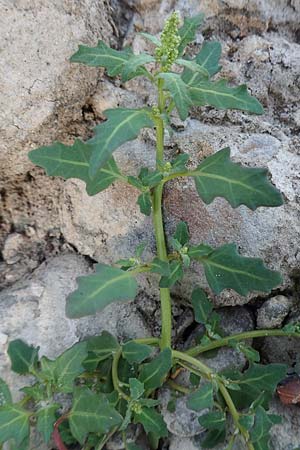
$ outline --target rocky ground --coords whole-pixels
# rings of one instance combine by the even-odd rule
[[[81,338],[107,329],[122,339],[159,333],[158,297],[150,276],[141,279],[139,295],[134,303],[108,308],[93,319],[67,320],[64,313],[65,296],[75,288],[75,277],[91,271],[94,261],[111,262],[130,255],[132,248],[146,239],[150,256],[154,249],[151,221],[140,213],[136,206],[136,189],[117,184],[93,198],[88,197],[81,182],[52,179],[31,165],[27,157],[28,150],[59,140],[69,144],[76,137],[86,138],[91,135],[94,125],[103,119],[103,110],[117,106],[136,107],[155,102],[147,82],[132,80],[124,85],[105,76],[101,70],[69,64],[68,59],[79,43],[96,44],[99,37],[117,48],[131,43],[137,52],[149,48],[136,32],[143,30],[158,34],[168,13],[176,8],[183,15],[192,15],[200,11],[199,1],[151,0],[106,1],[102,0],[59,1],[35,0],[0,0],[4,14],[0,14],[1,64],[0,114],[2,126],[0,133],[0,242],[1,248],[0,273],[1,291],[0,360],[1,374],[16,390],[24,381],[10,373],[6,352],[8,341],[18,337],[41,347],[41,352],[51,357]],[[191,154],[193,164],[217,150],[229,145],[234,159],[247,165],[268,167],[273,182],[283,193],[286,203],[280,208],[251,211],[244,207],[233,210],[221,199],[205,207],[189,181],[173,181],[165,192],[165,222],[169,233],[180,219],[189,223],[193,243],[205,241],[214,246],[234,240],[244,255],[261,257],[284,275],[284,285],[267,297],[255,295],[245,299],[229,291],[214,299],[229,330],[278,327],[299,318],[299,254],[300,76],[300,5],[298,0],[203,0],[200,5],[207,18],[190,53],[194,54],[205,39],[222,41],[222,74],[234,84],[245,82],[265,107],[266,114],[260,118],[239,112],[223,112],[208,108],[194,109],[189,119],[182,123],[175,114],[172,120],[173,134],[166,138],[166,152],[171,157],[181,150]],[[195,282],[204,282],[203,275],[196,266],[191,273],[174,291],[174,341],[181,345],[192,340],[195,329],[189,303],[190,293]],[[166,412],[165,418],[172,435],[165,448],[170,450],[199,448],[200,430],[187,418],[184,404],[179,403],[173,416]],[[149,166],[154,163],[154,135],[146,129],[138,140],[124,145],[116,154],[119,165],[128,173],[134,173],[142,163]],[[272,408],[286,416],[285,424],[274,427],[272,442],[274,450],[292,450],[300,444],[300,413],[297,407],[284,408],[275,399]],[[286,362],[292,367],[300,351],[300,342],[291,339],[269,338],[256,343],[264,362]],[[231,364],[243,367],[245,361],[230,348],[218,353],[215,363],[217,368]],[[117,442],[111,442],[111,449],[121,448]]]

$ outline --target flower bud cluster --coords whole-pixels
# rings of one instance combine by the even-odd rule
[[[163,72],[169,71],[172,65],[178,57],[178,49],[181,39],[178,33],[178,29],[180,21],[179,15],[177,12],[173,12],[171,16],[166,20],[164,28],[161,35],[161,44],[156,50],[155,55],[157,62],[161,64]]]

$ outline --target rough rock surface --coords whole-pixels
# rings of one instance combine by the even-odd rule
[[[266,328],[278,328],[282,326],[284,320],[289,313],[292,305],[291,299],[281,295],[268,299],[259,309],[257,313],[257,328],[263,329]]]
[[[68,319],[65,315],[65,300],[68,294],[76,288],[76,277],[86,274],[92,270],[90,266],[83,257],[73,254],[69,254],[50,259],[36,270],[30,278],[2,291],[0,295],[0,316],[5,317],[0,326],[0,357],[1,377],[8,381],[16,395],[17,388],[24,384],[24,379],[10,372],[10,364],[6,352],[9,341],[18,338],[22,339],[29,344],[40,347],[40,355],[46,355],[51,358],[56,356],[79,340],[91,335],[100,334],[103,330],[107,330],[121,339],[143,337],[151,333],[134,305],[130,304],[120,304],[114,305],[114,309],[106,308],[104,312],[95,316],[72,320]]]

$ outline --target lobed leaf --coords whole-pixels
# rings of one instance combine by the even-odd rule
[[[20,339],[9,342],[8,350],[7,352],[10,358],[11,362],[11,369],[15,372],[19,374],[26,374],[30,372],[30,368],[37,362],[38,358],[38,349],[28,345]]]
[[[220,411],[212,411],[214,412],[209,412],[200,416],[198,419],[199,423],[204,427],[210,430],[216,430],[225,429],[226,419],[224,412]]]
[[[84,369],[82,365],[83,362],[87,356],[86,342],[79,342],[68,349],[59,356],[53,363],[53,371],[55,379],[55,382],[61,392],[68,393],[72,392],[73,388],[74,381],[77,376],[84,372]]]
[[[235,208],[242,204],[253,210],[260,206],[280,206],[283,202],[280,192],[272,185],[267,176],[267,169],[242,167],[241,165],[230,160],[230,148],[225,148],[212,155],[205,159],[192,174],[195,178],[195,183],[197,191],[202,200],[207,204],[211,203],[216,197],[223,197]]]
[[[211,383],[207,383],[203,385],[199,388],[199,389],[188,396],[187,403],[187,407],[195,411],[199,411],[206,408],[211,408],[213,405],[213,387]]]
[[[246,85],[242,85],[235,87],[228,86],[227,80],[223,79],[213,82],[206,80],[201,80],[192,78],[188,85],[189,87],[188,91],[191,99],[194,106],[200,106],[209,105],[217,108],[218,109],[236,109],[246,111],[255,114],[263,114],[264,111],[262,106],[258,100],[249,94]]]
[[[74,178],[80,179],[86,183],[86,192],[91,196],[96,194],[104,190],[114,182],[121,175],[113,157],[101,168],[96,173],[92,179],[89,174],[89,162],[94,147],[77,139],[72,146],[68,146],[61,143],[57,142],[49,146],[44,146],[29,152],[29,159],[35,164],[45,169],[48,176],[59,176],[65,179]]]
[[[137,283],[130,272],[102,264],[96,264],[96,274],[89,275],[77,278],[78,284],[78,289],[69,295],[67,299],[66,310],[67,316],[71,318],[76,318],[96,313],[101,310],[109,304],[116,301],[125,301],[133,299],[136,295],[137,289]]]
[[[158,76],[164,80],[164,89],[169,91],[173,100],[175,104],[181,120],[185,120],[188,116],[189,108],[192,104],[192,102],[189,93],[188,86],[182,81],[181,75],[174,73],[162,73]]]
[[[275,423],[281,423],[281,417],[275,415],[267,414],[265,410],[262,406],[258,406],[255,412],[255,419],[253,427],[250,431],[250,435],[251,441],[254,445],[255,450],[264,449],[269,449],[269,444],[270,436],[269,432],[272,427]]]
[[[87,142],[93,147],[92,157],[91,155],[89,172],[92,179],[97,173],[98,169],[104,165],[111,157],[113,151],[126,142],[136,138],[142,128],[147,127],[152,128],[154,124],[151,118],[151,114],[150,110],[144,109],[134,109],[118,108],[106,110],[104,113],[108,120],[95,127],[96,136],[91,139]]]
[[[121,72],[122,80],[124,81],[128,81],[134,77],[140,75],[147,73],[146,69],[142,66],[145,64],[156,61],[154,57],[150,55],[145,53],[142,53],[138,55],[133,55],[129,57],[127,61],[125,62]]]
[[[162,385],[172,366],[172,355],[170,349],[166,348],[156,357],[150,362],[142,365],[140,371],[139,380],[144,383],[145,389],[156,389]]]
[[[151,268],[150,271],[156,273],[157,273],[163,276],[167,276],[167,278],[170,274],[170,267],[169,262],[160,260],[160,259],[156,257],[152,260],[151,264]]]
[[[120,346],[116,338],[107,331],[103,331],[100,336],[95,336],[87,339],[86,344],[87,342],[87,350],[93,354],[97,359],[98,363],[112,356],[119,350]],[[86,363],[86,359],[84,362]]]
[[[281,283],[281,275],[277,272],[266,268],[261,260],[257,258],[249,258],[238,255],[236,244],[226,244],[214,250],[212,250],[210,254],[194,258],[203,264],[207,280],[211,289],[218,294],[223,290],[229,288],[233,289],[241,295],[246,296],[249,292],[254,291],[269,292]]]
[[[100,394],[95,394],[85,387],[77,387],[74,391],[74,399],[72,408],[69,415],[69,422],[72,434],[83,445],[86,435],[89,433],[95,433],[106,434],[114,427],[121,425],[123,418],[109,403],[105,396]]]
[[[199,83],[205,79],[209,77],[214,75],[221,70],[221,66],[219,66],[219,61],[221,54],[221,44],[218,42],[204,42],[200,51],[193,60],[189,61],[195,64],[202,69],[202,74],[200,70],[197,70],[190,65],[186,64],[186,68],[182,75],[182,80],[187,84],[193,85]]]
[[[181,39],[180,43],[178,48],[179,54],[182,54],[187,44],[195,40],[196,31],[202,23],[204,18],[204,14],[200,13],[201,14],[198,14],[193,17],[188,18],[184,18],[184,24],[179,28],[178,33]]]
[[[47,406],[38,410],[36,414],[37,420],[37,429],[42,435],[45,442],[48,443],[50,440],[53,431],[53,427],[56,420],[56,410],[61,406],[58,404],[54,404]]]
[[[13,438],[18,446],[20,444],[28,437],[30,428],[29,423],[30,413],[19,406],[15,404],[6,404],[0,407],[0,445]]]
[[[141,344],[134,341],[129,341],[122,346],[122,354],[125,359],[130,363],[140,363],[142,362],[149,357],[150,357],[153,352],[153,348],[145,344]]]
[[[81,63],[89,66],[96,67],[102,67],[106,69],[109,76],[113,77],[121,73],[124,65],[128,60],[131,55],[133,55],[132,51],[128,48],[123,50],[116,50],[109,47],[102,41],[100,40],[96,47],[91,47],[80,45],[78,50],[70,59],[71,62]]]

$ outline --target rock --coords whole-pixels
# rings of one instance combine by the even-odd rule
[[[24,240],[26,240],[26,238],[20,234],[16,233],[13,233],[7,237],[6,241],[5,241],[2,253],[3,259],[4,259],[6,263],[10,265],[15,263],[20,260],[21,256],[21,252],[20,251],[24,245]]]
[[[9,342],[14,339],[19,338],[34,346],[40,346],[40,355],[46,355],[52,359],[79,340],[91,335],[100,334],[104,329],[123,339],[148,336],[152,334],[144,323],[135,306],[128,304],[118,304],[110,306],[101,313],[94,316],[73,320],[67,318],[65,314],[65,300],[67,295],[76,288],[76,277],[86,274],[91,271],[90,265],[86,262],[84,258],[73,254],[55,257],[41,265],[33,274],[30,280],[21,281],[13,287],[2,291],[0,295],[0,315],[6,319],[1,323],[0,364],[1,376],[7,381],[13,389],[14,395],[17,396],[16,390],[24,383],[24,379],[10,372],[10,364],[6,352]]]
[[[278,328],[282,326],[284,320],[290,311],[292,304],[292,300],[282,295],[278,295],[278,296],[270,298],[269,300],[265,301],[263,305],[259,309],[257,313],[257,328],[261,329],[266,328]]]
[[[195,412],[187,408],[186,404],[187,398],[186,396],[179,397],[175,402],[175,412],[168,411],[168,404],[171,399],[171,395],[169,390],[161,390],[159,397],[162,403],[162,410],[161,412],[168,429],[173,435],[181,437],[191,437],[199,434],[204,431],[203,427],[198,423],[198,418],[201,414],[198,412]],[[204,410],[200,412],[205,413],[209,410]]]
[[[277,398],[272,400],[270,410],[269,412],[275,414],[279,415],[283,418],[282,423],[274,426],[271,430],[271,439],[270,443],[273,449],[280,450],[293,450],[299,447],[300,439],[300,410],[298,406],[289,406],[281,404]]]

